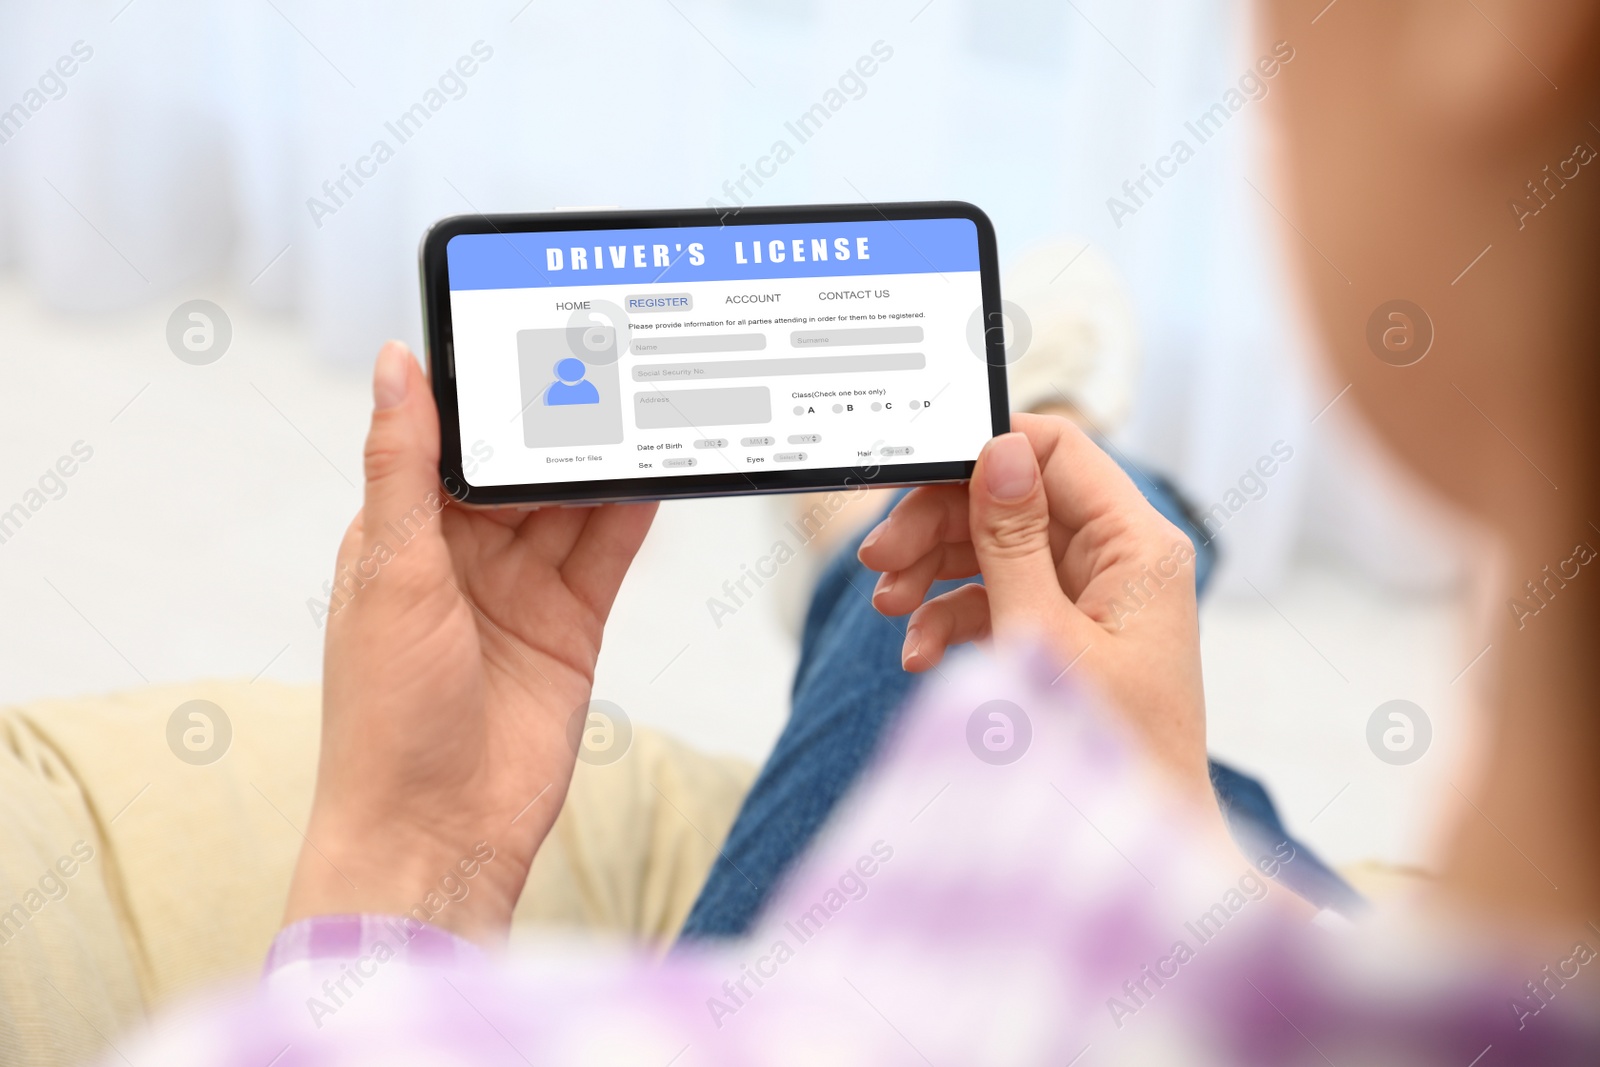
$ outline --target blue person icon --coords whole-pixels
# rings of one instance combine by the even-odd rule
[[[598,404],[600,400],[598,390],[593,383],[586,380],[587,367],[583,361],[573,356],[558,361],[553,368],[557,381],[551,383],[544,392],[543,401],[546,406],[561,406]]]

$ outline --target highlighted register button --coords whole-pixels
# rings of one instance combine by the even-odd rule
[[[651,312],[684,311],[692,310],[693,305],[692,296],[687,293],[654,293],[629,295],[625,298],[626,310],[630,312]]]

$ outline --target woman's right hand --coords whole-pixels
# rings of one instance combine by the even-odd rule
[[[1193,549],[1188,537],[1154,509],[1112,459],[1071,422],[1057,416],[1013,415],[1014,430],[987,443],[968,485],[919,487],[908,494],[864,541],[858,554],[865,565],[882,573],[872,600],[885,615],[910,615],[902,656],[907,671],[924,671],[937,664],[950,646],[986,638],[1042,641],[1063,665],[1092,679],[1188,795],[1215,810],[1207,766]],[[968,584],[924,602],[931,582],[980,574],[985,584]]]

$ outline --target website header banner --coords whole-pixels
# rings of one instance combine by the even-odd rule
[[[977,231],[970,219],[950,218],[839,222],[480,234],[458,234],[446,246],[450,290],[541,288],[620,284],[677,284],[682,282],[969,272],[979,270]]]

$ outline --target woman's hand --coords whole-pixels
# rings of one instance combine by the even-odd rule
[[[341,545],[325,650],[322,746],[313,810],[290,892],[286,922],[322,913],[411,913],[420,902],[437,925],[483,940],[504,934],[531,862],[566,797],[604,625],[617,590],[654,516],[654,504],[482,512],[448,504],[438,482],[439,430],[434,400],[417,363],[404,346],[392,341],[379,354],[374,376],[375,408],[365,450],[366,496]]]
[[[860,560],[881,574],[872,601],[886,615],[910,614],[903,654],[905,669],[920,672],[937,664],[950,646],[989,637],[1043,641],[1064,665],[1093,679],[1187,794],[1215,811],[1207,769],[1193,552],[1191,541],[1150,505],[1119,466],[1073,424],[1059,417],[1017,414],[1012,432],[989,441],[967,486],[923,486],[907,495],[861,545]],[[923,602],[932,581],[980,574],[985,579]]]

